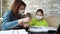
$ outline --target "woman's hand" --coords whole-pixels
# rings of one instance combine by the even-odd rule
[[[23,19],[19,19],[18,21],[18,25],[21,25],[22,27],[23,23]]]
[[[23,27],[25,28],[30,26],[28,24],[24,24]]]
[[[29,27],[29,23],[31,20],[31,18],[27,17],[23,19],[23,27],[25,28]]]
[[[23,22],[25,23],[29,23],[31,20],[31,18],[27,17],[25,18],[23,18]]]
[[[20,19],[18,21],[18,25],[20,25],[24,26],[22,25],[27,26],[23,24],[25,23],[29,23],[31,20],[31,18],[27,17],[26,18]]]

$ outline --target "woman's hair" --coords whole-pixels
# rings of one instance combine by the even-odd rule
[[[41,14],[44,15],[44,13],[42,9],[38,9],[36,13],[37,14],[39,12],[43,13]]]
[[[22,6],[26,7],[26,4],[21,0],[15,0],[12,6],[11,5],[11,9],[16,16],[18,10],[21,5],[24,5]]]

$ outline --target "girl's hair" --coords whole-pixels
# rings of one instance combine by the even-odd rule
[[[39,12],[43,13],[41,14],[44,15],[44,13],[42,9],[38,9],[36,13],[37,14]]]
[[[12,6],[11,7],[12,12],[16,15],[17,15],[19,7],[22,5],[25,7],[26,7],[26,4],[21,0],[15,0]]]
[[[26,13],[28,14],[24,14],[24,18],[27,17],[33,18],[32,17],[30,13]]]

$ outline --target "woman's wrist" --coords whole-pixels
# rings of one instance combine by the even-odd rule
[[[23,19],[19,19],[18,21],[18,25],[21,25],[23,23]]]

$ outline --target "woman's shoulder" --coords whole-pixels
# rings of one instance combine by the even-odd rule
[[[6,11],[3,16],[3,17],[8,16],[12,13],[11,10],[6,10]]]
[[[11,13],[11,10],[6,10],[5,14],[6,13]]]

